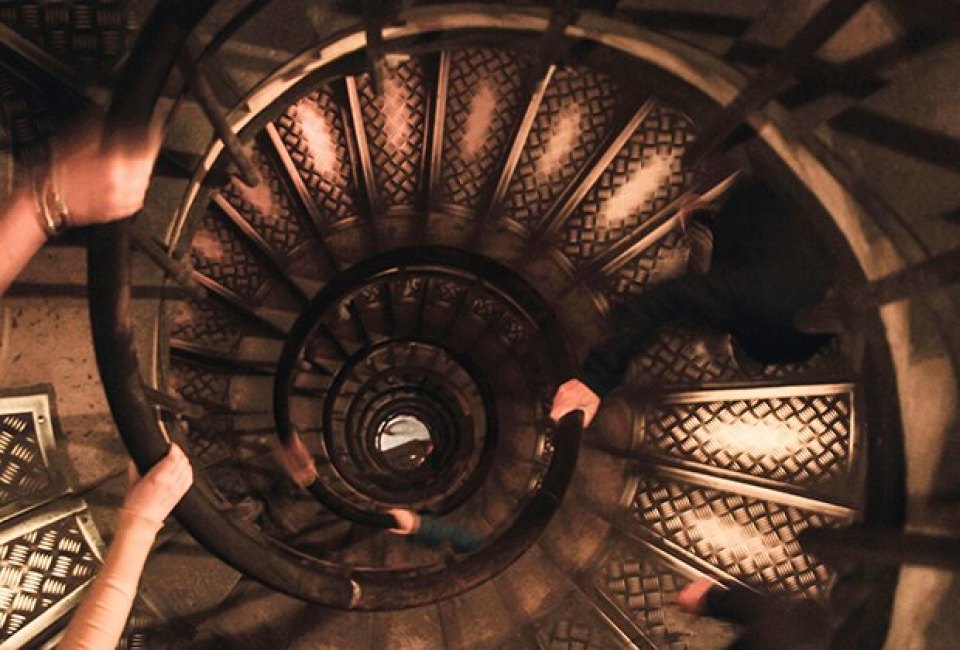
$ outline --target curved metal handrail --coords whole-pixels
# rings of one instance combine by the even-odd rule
[[[375,569],[348,569],[308,558],[278,547],[266,538],[258,539],[230,522],[216,506],[209,487],[199,481],[193,485],[173,513],[203,546],[247,575],[281,592],[333,607],[372,610],[415,606],[457,595],[506,569],[534,543],[558,506],[575,469],[582,430],[582,413],[575,412],[562,419],[558,426],[556,452],[538,490],[526,504],[515,523],[495,542],[458,563],[454,573],[447,571],[415,575],[407,571]],[[88,273],[91,321],[98,367],[112,413],[125,444],[142,473],[165,456],[170,443],[159,426],[143,386],[130,315],[130,219],[96,227],[90,237]],[[120,77],[107,118],[116,135],[146,129],[162,89],[182,47],[194,27],[203,19],[215,0],[171,0],[158,5],[147,21]],[[392,516],[367,513],[350,513],[381,527],[393,526]]]
[[[130,219],[97,227],[90,236],[88,274],[91,322],[98,367],[112,413],[129,452],[143,473],[167,453],[168,442],[157,424],[153,408],[143,388],[130,317]],[[108,114],[108,122],[118,135],[146,129],[165,82],[187,37],[213,4],[213,0],[174,0],[159,3],[147,21],[120,77]],[[174,511],[198,541],[230,564],[240,567],[251,576],[283,592],[348,608],[356,599],[354,586],[347,580],[319,574],[309,585],[303,583],[303,571],[296,561],[265,551],[269,547],[252,538],[235,526],[216,509],[206,489],[195,483]],[[221,543],[225,538],[233,541],[228,549]]]

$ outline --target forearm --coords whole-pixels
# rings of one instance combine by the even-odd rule
[[[4,293],[20,272],[45,242],[47,238],[37,214],[37,202],[33,190],[20,189],[3,209],[0,215],[0,296]]]
[[[145,563],[160,526],[129,512],[122,512],[116,534],[100,571],[73,617],[59,646],[60,650],[86,650],[111,649],[116,647],[124,628],[137,591],[137,586]]]
[[[721,328],[728,327],[735,313],[729,282],[721,275],[711,273],[664,281],[651,287],[619,309],[611,325],[612,333],[591,350],[577,377],[602,399],[619,384],[632,359],[656,339],[662,327],[688,317],[694,317],[710,325]]]
[[[611,333],[589,352],[578,378],[602,399],[619,384],[632,359],[655,339],[661,327],[684,316],[684,308],[687,285],[668,281],[663,285],[651,287],[643,294],[630,301],[617,311],[611,323]]]

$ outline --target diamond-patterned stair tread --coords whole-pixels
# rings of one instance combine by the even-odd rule
[[[56,621],[73,606],[80,591],[94,576],[100,564],[86,513],[86,507],[79,499],[45,510],[45,516],[36,517],[13,529],[9,528],[0,535],[0,643],[20,644]]]
[[[41,393],[28,395],[11,395],[0,398],[0,520],[61,494],[65,484],[58,470],[55,449],[56,445],[49,394]]]
[[[126,49],[128,36],[132,31],[132,18],[126,10],[126,3],[118,0],[75,0],[56,2],[29,0],[0,2],[0,21],[37,45],[64,63],[90,76],[97,76],[109,73]]]
[[[27,87],[20,81],[0,69],[0,151],[7,159],[7,165],[13,167],[7,171],[7,177],[0,177],[0,181],[7,182],[12,180],[18,183],[26,183],[31,181],[34,169],[47,163],[50,155],[49,146],[50,116],[37,92]],[[0,198],[9,191],[10,187],[4,186],[0,188]]]
[[[363,74],[356,80],[363,123],[375,176],[377,196],[386,208],[401,206],[412,207],[416,205],[422,180],[427,109],[431,103],[428,93],[430,87],[421,61],[415,57],[388,68],[383,80],[384,88],[380,96],[374,93],[369,74]]]
[[[200,302],[192,300],[174,302],[169,305],[170,337],[198,345],[210,350],[226,354],[234,352],[242,339],[245,332],[232,314],[208,301]]]
[[[201,274],[215,281],[246,302],[257,304],[277,281],[277,276],[268,270],[268,264],[263,255],[225,216],[217,214],[216,210],[210,210],[205,214],[193,235],[190,252],[193,268]]]
[[[508,145],[512,126],[519,119],[526,96],[524,84],[527,63],[514,53],[487,49],[462,49],[450,53],[447,97],[441,100],[446,102],[442,160],[440,179],[443,203],[471,211],[477,207],[482,193],[499,170],[500,159]]]
[[[688,143],[694,138],[693,124],[684,115],[668,107],[654,106],[643,122],[591,188],[563,226],[559,246],[575,266],[579,267],[633,231],[682,193],[692,180],[694,172],[682,165],[682,156]]]
[[[691,627],[692,617],[681,614],[674,603],[676,594],[691,581],[650,554],[646,554],[635,544],[621,540],[615,543],[607,557],[594,574],[594,583],[613,600],[658,647],[682,649],[700,647],[702,638],[688,638],[694,629],[697,637],[708,636],[719,647],[723,647],[734,638],[733,626],[711,619],[702,619]]]
[[[615,114],[618,101],[618,89],[607,76],[582,67],[561,67],[553,76],[545,92],[507,193],[506,216],[531,230],[559,195],[582,169],[607,135]]]
[[[356,181],[354,175],[343,109],[329,89],[321,88],[291,106],[275,123],[277,131],[302,181],[325,221],[322,225],[327,225],[358,217]]]
[[[279,258],[292,258],[295,252],[309,246],[311,240],[303,212],[298,208],[276,164],[258,145],[253,145],[251,154],[261,176],[261,183],[255,187],[248,187],[239,177],[234,177],[222,190],[223,196],[253,228]]]
[[[574,597],[570,595],[564,603],[543,619],[534,624],[536,635],[542,647],[558,650],[617,650],[623,647],[622,642],[614,636],[599,618],[591,613]]]
[[[853,462],[855,433],[854,426],[852,385],[831,385],[773,389],[760,388],[671,395],[645,412],[644,450],[651,453],[732,471],[784,484],[798,486],[846,478]],[[838,498],[850,499],[852,494],[836,494]]]
[[[726,382],[746,379],[733,357],[726,340],[727,335],[719,332],[695,329],[689,326],[678,326],[664,327],[658,340],[634,358],[624,380],[625,385],[639,388],[650,387],[696,385],[714,382]]]
[[[842,519],[814,512],[664,478],[640,477],[632,505],[632,517],[656,536],[707,562],[729,576],[766,591],[792,593],[812,597],[826,597],[835,576],[831,569],[803,551],[796,537],[807,527],[830,527],[851,523]]]

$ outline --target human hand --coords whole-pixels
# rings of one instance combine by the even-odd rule
[[[52,169],[53,179],[68,214],[69,226],[82,226],[106,222],[130,216],[141,209],[161,140],[158,130],[109,138],[109,143],[104,137],[104,128],[109,128],[98,118],[93,122],[77,129],[73,134],[54,143]]]
[[[584,415],[583,422],[584,429],[588,426],[595,416],[602,400],[584,383],[576,379],[571,379],[560,386],[554,397],[550,413],[550,418],[557,422],[567,414],[575,410],[582,410]]]
[[[318,475],[314,459],[297,432],[293,431],[290,438],[286,444],[277,442],[274,447],[272,453],[275,460],[281,467],[288,477],[301,488],[305,488],[315,481]]]
[[[689,613],[700,615],[706,613],[706,603],[707,593],[714,587],[714,583],[710,579],[701,578],[690,583],[679,592],[676,597],[676,604],[683,610]]]
[[[131,461],[128,467],[128,491],[121,508],[140,518],[159,524],[163,522],[190,487],[193,481],[193,469],[184,451],[174,442],[170,447],[166,456],[150,469],[144,477],[140,478],[135,465]]]
[[[401,509],[391,509],[387,511],[397,520],[398,528],[392,528],[388,531],[402,535],[409,535],[414,533],[418,530],[420,522],[420,516],[411,510]]]

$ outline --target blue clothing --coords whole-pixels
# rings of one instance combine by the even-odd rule
[[[462,553],[476,551],[483,543],[483,538],[474,534],[470,531],[454,524],[448,523],[427,515],[420,515],[420,526],[413,536],[418,541],[429,546],[435,546],[445,541],[449,541],[455,552]]]

